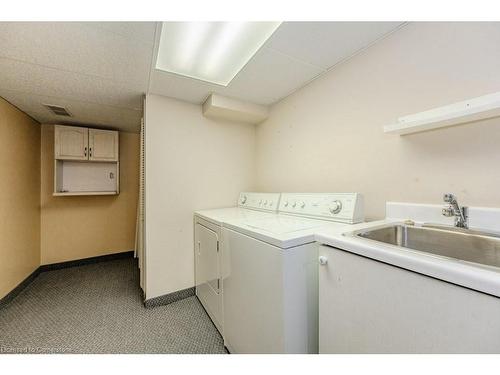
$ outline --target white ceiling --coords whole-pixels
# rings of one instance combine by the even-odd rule
[[[159,37],[160,23],[132,22],[54,22],[42,23],[0,22],[0,96],[4,98],[42,123],[76,123],[110,127],[126,131],[138,132],[142,110],[142,94],[149,93],[164,95],[195,103],[202,103],[210,93],[214,92],[260,104],[271,104],[280,100],[337,64],[399,27],[401,23],[391,22],[285,22],[281,26],[227,87],[220,86],[154,69],[153,58],[156,53],[155,45]],[[67,118],[54,115],[41,104],[52,104],[66,107],[73,117]]]

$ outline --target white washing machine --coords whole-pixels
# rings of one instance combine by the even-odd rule
[[[330,227],[345,231],[345,226],[363,221],[363,197],[357,193],[319,194],[296,194],[282,193],[280,201],[278,214],[264,217],[244,218],[236,218],[225,220],[222,229],[222,281],[224,289],[223,305],[224,325],[224,342],[230,353],[318,353],[318,247],[314,240],[314,234],[319,228]]]
[[[221,245],[221,227],[226,220],[247,220],[276,215],[280,197],[280,193],[265,193],[243,192],[240,194],[237,207],[196,211],[194,215],[195,277],[196,295],[219,331],[223,333],[222,289],[221,280],[221,259],[220,255]]]

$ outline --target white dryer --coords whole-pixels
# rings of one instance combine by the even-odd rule
[[[319,228],[330,227],[345,231],[345,226],[363,221],[363,197],[357,193],[319,194],[296,194],[282,193],[279,206],[279,214],[262,217],[228,219],[224,222],[222,230],[222,272],[224,292],[223,304],[224,324],[224,342],[230,353],[318,353],[318,247],[314,240],[314,234]]]
[[[198,211],[194,212],[194,229],[195,277],[196,295],[219,331],[223,333],[222,287],[221,282],[221,260],[220,256],[221,242],[221,227],[226,220],[246,220],[262,218],[276,214],[280,197],[280,193],[265,193],[243,192],[240,194],[237,207],[224,208]]]

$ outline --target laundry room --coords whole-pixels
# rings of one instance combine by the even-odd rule
[[[155,358],[144,366],[165,365],[180,370],[212,360],[214,372],[229,359],[255,373],[266,366],[286,366],[292,373],[334,364],[347,372],[373,365],[373,372],[425,371],[432,366],[490,369],[498,364],[499,356],[453,356],[445,354],[500,354],[500,148],[500,20],[486,6],[475,11],[457,5],[455,16],[446,5],[406,9],[393,5],[338,8],[338,15],[318,0],[318,7],[270,5],[266,11],[257,7],[246,14],[227,6],[197,2],[196,9],[180,3],[175,10],[148,4],[140,11],[126,1],[121,14],[106,4],[98,16],[93,5],[75,2],[75,9],[54,16],[39,4],[24,14],[15,5],[0,17],[0,261],[0,362],[27,365],[30,357],[49,367],[56,361],[71,366],[70,357],[86,365],[95,357],[111,370],[121,357],[129,371],[143,369],[132,358]],[[142,357],[88,356],[94,354],[134,354]]]

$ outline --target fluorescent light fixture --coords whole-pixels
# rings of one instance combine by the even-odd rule
[[[163,22],[156,64],[157,69],[225,86],[229,83],[254,55],[279,26],[281,22]]]

